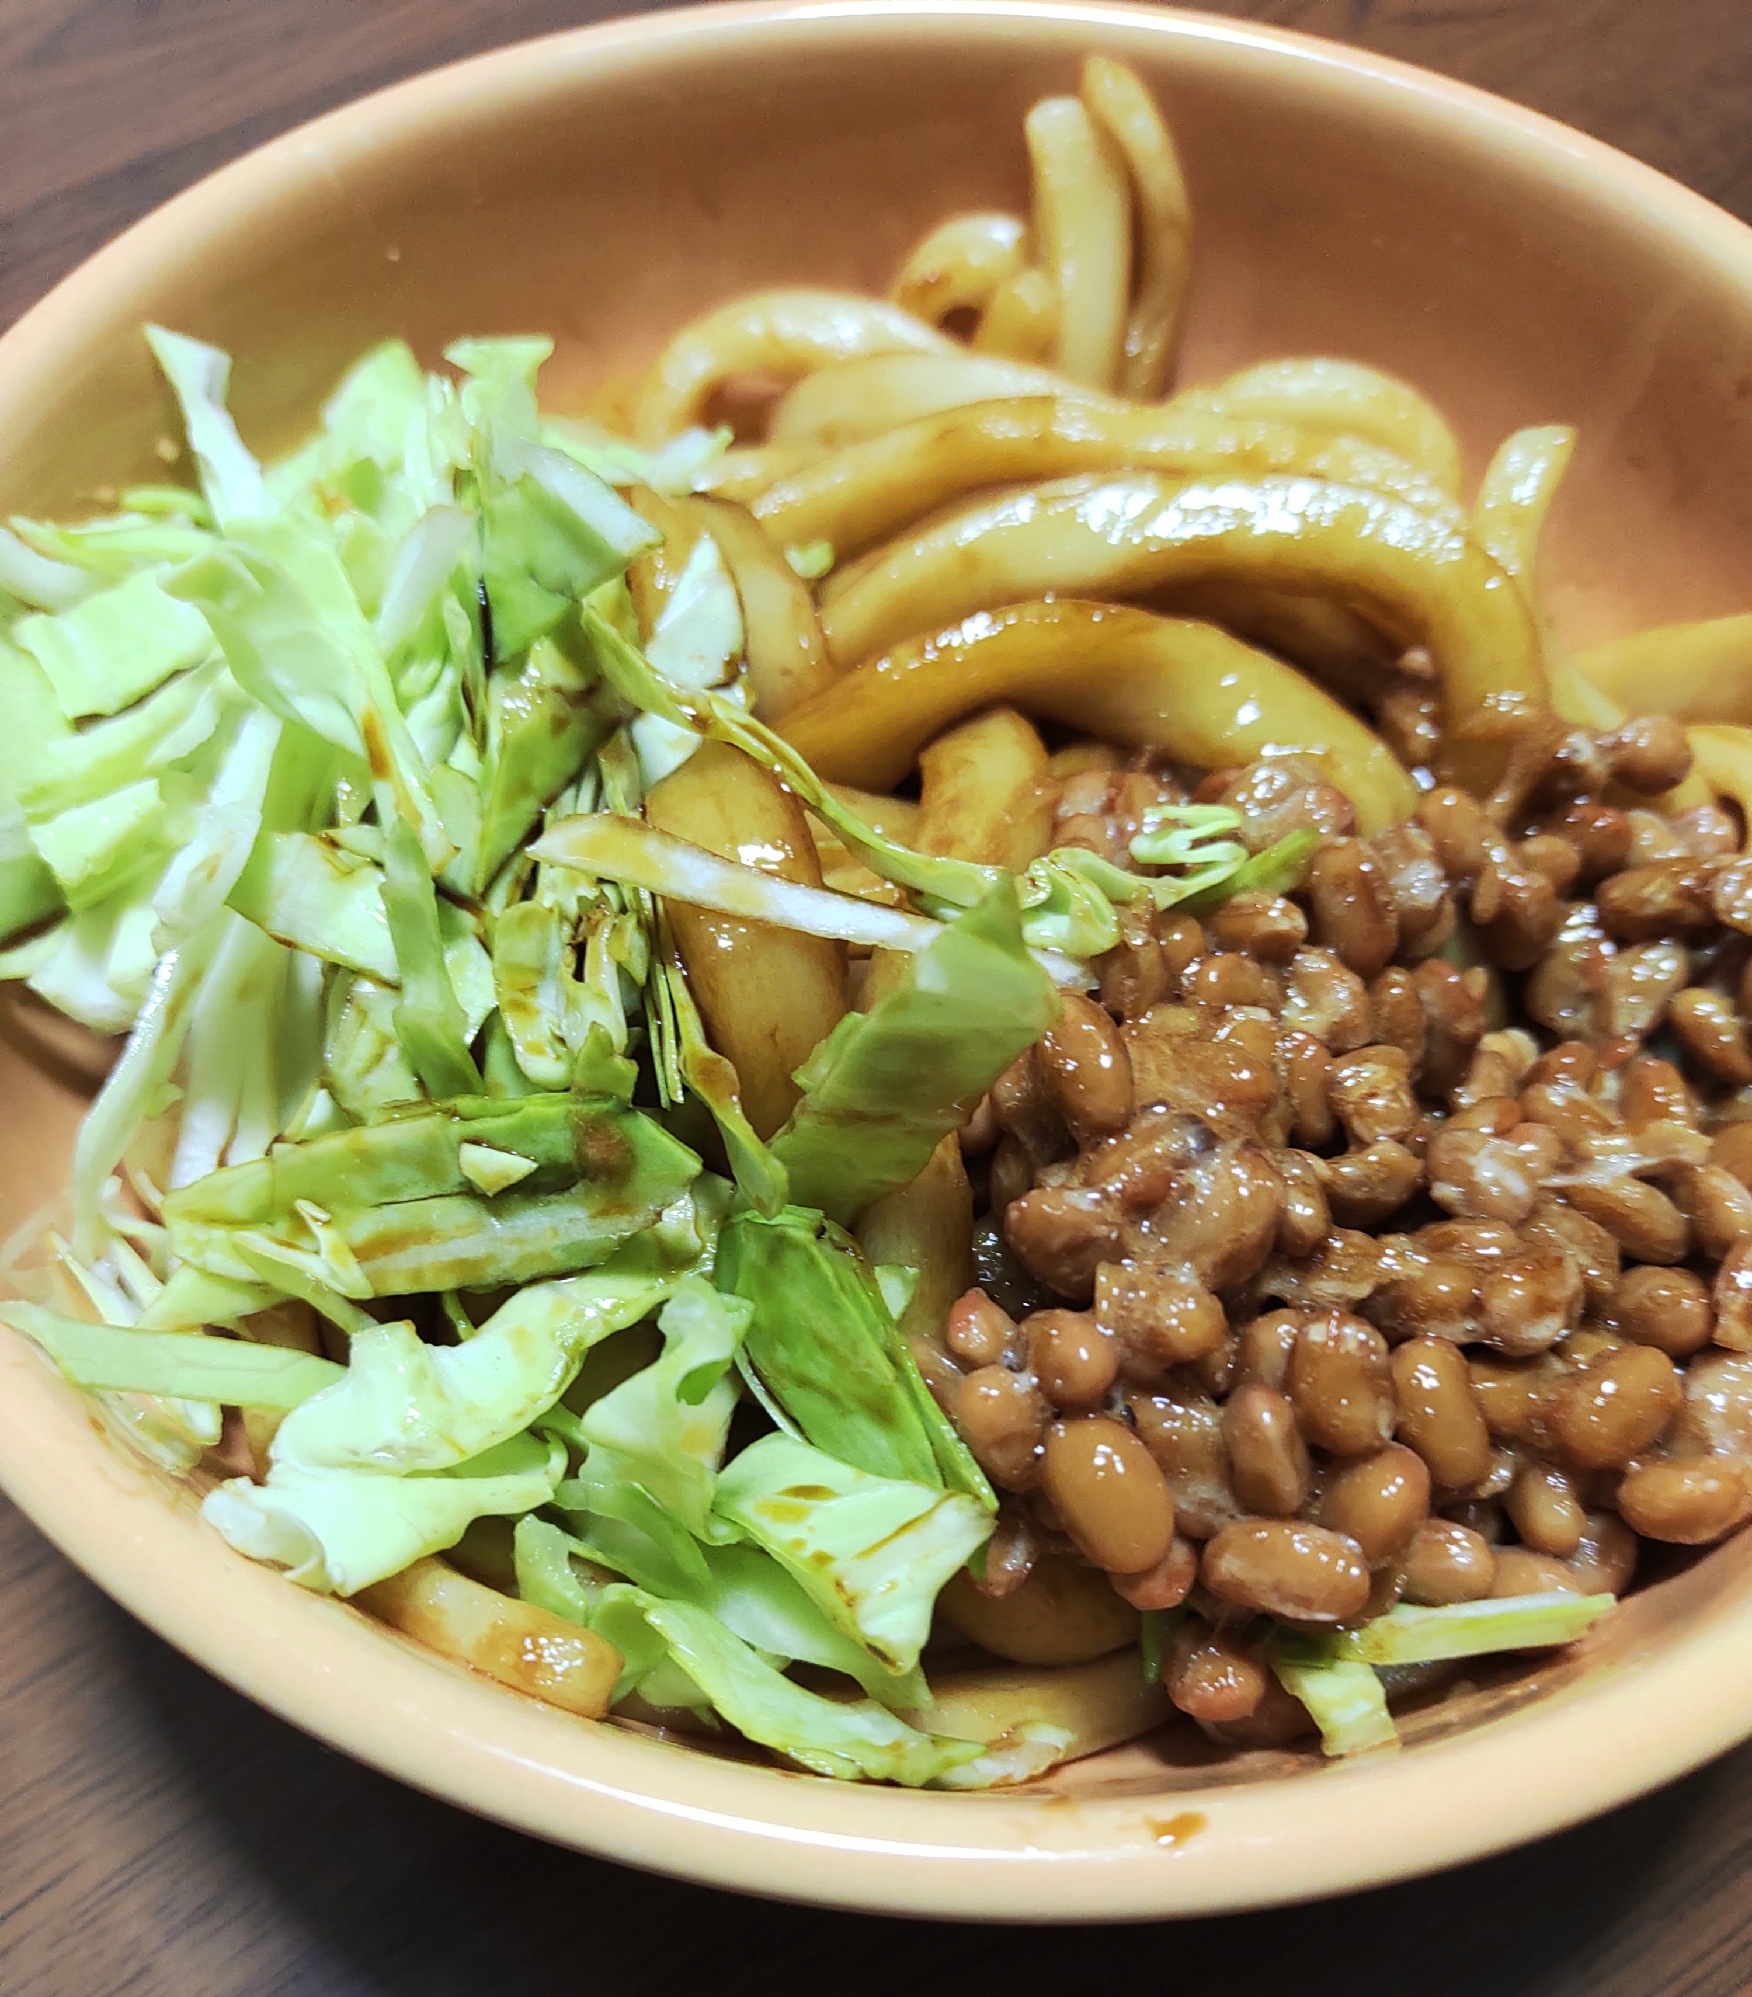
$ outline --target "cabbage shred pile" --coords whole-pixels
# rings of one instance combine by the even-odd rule
[[[50,1232],[53,1283],[3,1310],[161,1462],[186,1470],[220,1441],[224,1407],[274,1423],[265,1481],[234,1477],[208,1494],[205,1515],[232,1545],[312,1588],[349,1595],[455,1543],[478,1518],[514,1519],[517,1587],[527,1600],[605,1634],[626,1660],[616,1696],[715,1715],[818,1772],[918,1783],[979,1781],[980,1743],[937,1737],[898,1716],[929,1704],[919,1662],[938,1589],[990,1535],[994,1495],[924,1386],[896,1324],[912,1272],[871,1269],[839,1223],[919,1170],[957,1112],[1056,1016],[1048,950],[1101,947],[1113,905],[1074,872],[1025,884],[906,851],[855,824],[800,767],[789,774],[915,894],[915,975],[818,1049],[797,1116],[770,1146],[742,1118],[733,1071],[709,1049],[644,871],[544,857],[543,840],[613,822],[638,844],[644,790],[714,733],[781,767],[795,759],[748,711],[736,591],[708,536],[643,648],[623,572],[659,539],[615,484],[684,492],[723,440],[694,431],[653,455],[542,418],[534,391],[545,340],[462,341],[432,375],[398,342],[372,350],[339,385],[306,447],[264,469],[226,412],[227,357],[156,328],[151,345],[179,401],[200,489],[135,488],[112,515],[69,526],[19,520],[0,536],[0,971],[123,1048],[77,1140],[70,1233]],[[684,1137],[690,1098],[717,1122],[734,1178],[708,1171]],[[799,1661],[845,1675],[864,1696],[826,1699],[784,1675]],[[767,1411],[767,1431],[729,1453],[730,1418],[748,1389]],[[641,1365],[590,1369],[593,1350],[643,1324]],[[318,1312],[345,1366],[309,1350],[289,1303]]]
[[[869,1203],[914,1178],[972,1100],[1057,1017],[1056,988],[1118,939],[1121,905],[1292,884],[1307,841],[1248,859],[1224,812],[1170,811],[1133,846],[1145,874],[1062,849],[1011,876],[898,846],[849,811],[750,709],[737,592],[706,534],[643,645],[624,572],[660,538],[616,487],[686,493],[726,439],[694,430],[654,454],[541,414],[534,387],[546,340],[465,340],[429,375],[399,341],[370,351],[339,385],[305,447],[264,469],[227,414],[228,357],[157,327],[147,337],[178,400],[199,487],[143,486],[82,525],[13,520],[0,547],[0,974],[123,1047],[78,1136],[68,1232],[50,1228],[35,1300],[0,1307],[159,1462],[186,1471],[219,1445],[227,1407],[269,1436],[266,1479],[230,1478],[203,1505],[229,1544],[313,1589],[351,1596],[496,1518],[512,1520],[517,1592],[612,1641],[625,1661],[615,1698],[706,1715],[822,1774],[969,1787],[1015,1774],[979,1742],[931,1733],[921,1658],[938,1590],[990,1537],[995,1495],[925,1386],[898,1324],[915,1271],[870,1267],[845,1229]],[[799,1071],[803,1100],[769,1143],[744,1118],[733,1068],[709,1046],[661,913],[664,895],[911,953],[912,971],[866,1012],[849,1014]],[[776,881],[657,834],[640,816],[645,790],[711,737],[768,767],[906,902],[898,908]],[[1368,1658],[1303,1657],[1309,1704],[1383,1720]],[[799,1663],[842,1675],[862,1696],[825,1697],[786,1674]],[[715,1126],[722,1176],[686,1141]]]

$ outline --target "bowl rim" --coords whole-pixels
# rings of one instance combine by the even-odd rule
[[[1752,1735],[1752,1684],[1740,1669],[1752,1632],[1752,1597],[1636,1663],[1591,1671],[1557,1695],[1413,1751],[1256,1783],[1196,1786],[1132,1797],[927,1794],[861,1787],[727,1761],[554,1711],[472,1674],[230,1552],[204,1527],[189,1489],[121,1454],[86,1404],[21,1337],[0,1330],[0,1488],[87,1576],[138,1619],[255,1702],[371,1766],[453,1803],[564,1845],[706,1884],[831,1906],[916,1916],[1011,1921],[1147,1920],[1293,1902],[1419,1875],[1535,1838],[1639,1795]],[[1230,47],[1335,100],[1392,93],[1456,136],[1472,135],[1524,156],[1546,181],[1614,203],[1737,279],[1752,306],[1752,230],[1653,169],[1537,113],[1409,65],[1283,29],[1148,6],[1060,0],[718,0],[718,4],[597,24],[495,49],[392,84],[267,142],[175,196],[77,267],[0,337],[0,405],[44,374],[91,303],[199,247],[259,206],[278,177],[356,147],[373,151],[565,63],[638,68],[672,48],[701,49],[757,33],[854,34],[944,23],[997,39],[1078,28],[1117,43]],[[1539,1758],[1565,1770],[1561,1785],[1527,1780],[1534,1734]]]

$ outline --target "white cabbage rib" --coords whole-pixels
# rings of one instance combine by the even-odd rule
[[[926,917],[825,889],[790,882],[723,858],[631,818],[609,813],[583,814],[560,822],[530,848],[536,860],[619,881],[714,912],[765,922],[807,934],[917,955],[944,933],[944,924]],[[1033,952],[1059,985],[1084,990],[1093,982],[1085,964],[1058,951]]]

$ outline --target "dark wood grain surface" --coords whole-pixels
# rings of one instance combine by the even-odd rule
[[[1752,1989],[1752,1746],[1592,1825],[1460,1872],[1315,1908],[1157,1928],[1039,1932],[917,1926],[769,1906],[621,1871],[488,1826],[356,1767],[253,1708],[122,1615],[0,1501],[0,1997],[420,1997],[578,1989],[616,1997],[707,1989],[722,1996],[831,1987],[838,1997],[1141,1990],[1351,1997],[1727,1997]],[[212,167],[294,123],[397,77],[485,47],[625,9],[577,0],[0,0],[0,326],[116,231]],[[1216,8],[1357,42],[1512,96],[1628,149],[1752,221],[1752,0],[1269,0]]]

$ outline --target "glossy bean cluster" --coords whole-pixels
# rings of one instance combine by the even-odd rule
[[[1132,915],[1093,995],[1068,997],[1060,1023],[998,1081],[962,1139],[980,1199],[979,1283],[950,1313],[951,1413],[1004,1499],[1000,1531],[980,1585],[997,1626],[1049,1567],[1096,1570],[1133,1610],[1191,1606],[1163,1669],[1173,1699],[1218,1738],[1240,1744],[1288,1737],[1307,1723],[1264,1666],[1262,1617],[1305,1628],[1351,1625],[1403,1600],[1436,1605],[1552,1588],[1620,1592],[1634,1579],[1640,1540],[1706,1545],[1752,1517],[1752,873],[1737,826],[1715,807],[1665,816],[1652,803],[1686,773],[1684,732],[1656,720],[1591,738],[1544,720],[1517,743],[1490,799],[1431,785],[1413,822],[1361,839],[1343,798],[1294,757],[1195,780],[1095,756],[1064,781],[1057,837],[1122,861],[1149,805],[1193,794],[1237,809],[1252,850],[1306,827],[1321,839],[1296,895],[1241,894],[1206,914]],[[1055,1655],[1092,1654],[1067,1622]]]

